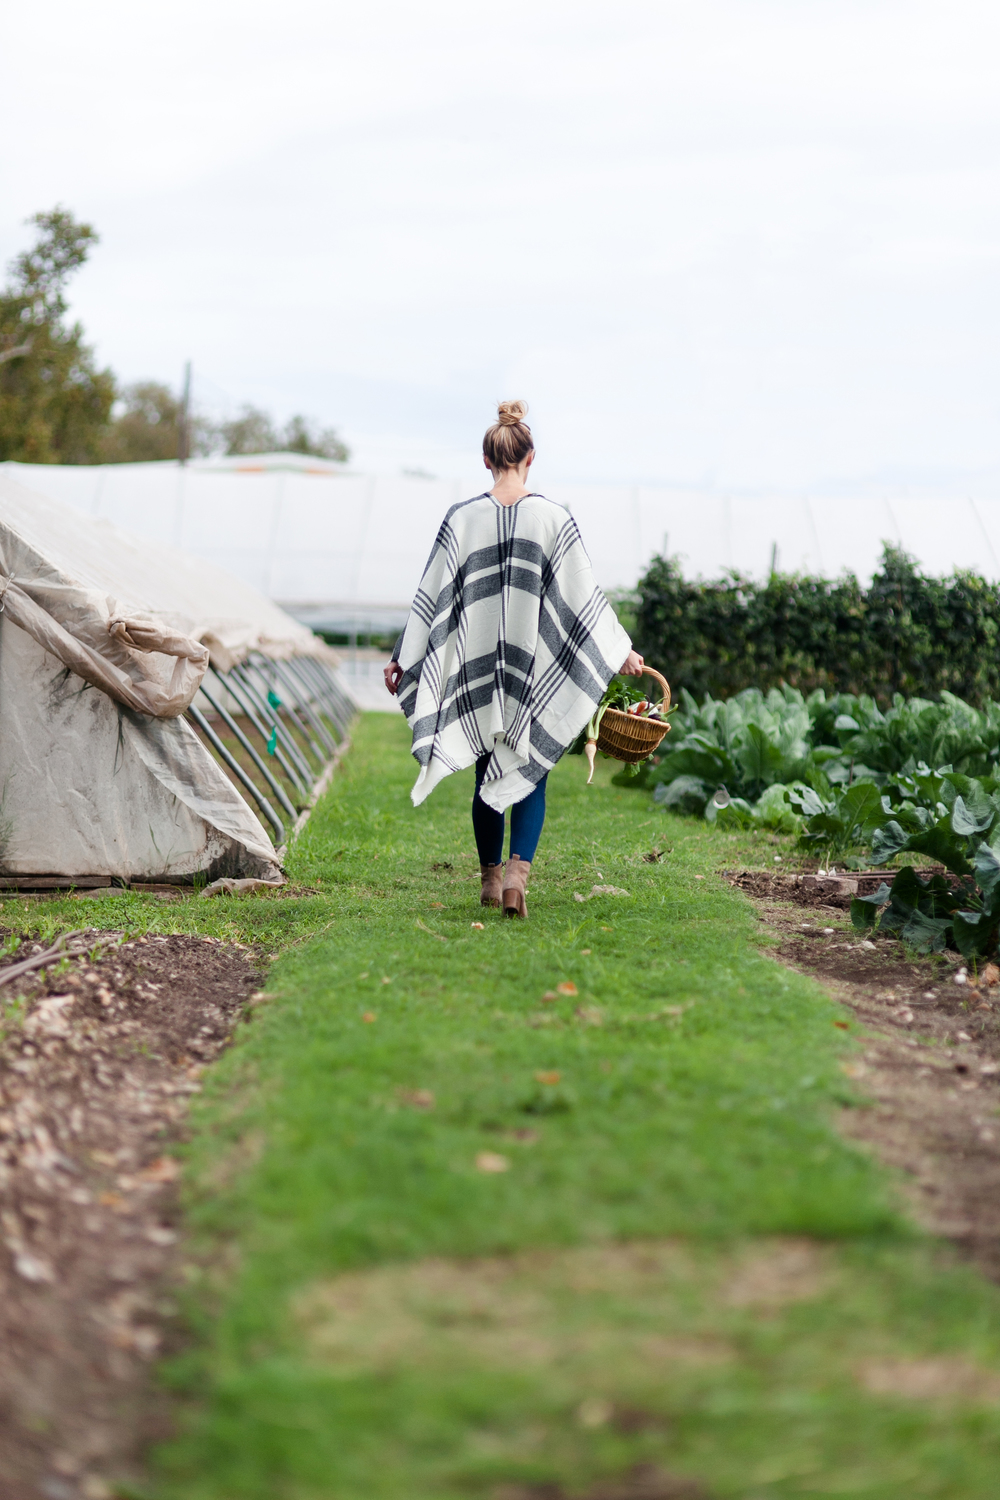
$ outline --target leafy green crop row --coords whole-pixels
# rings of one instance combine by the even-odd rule
[[[684,690],[669,740],[634,784],[653,788],[656,803],[738,827],[761,826],[799,835],[801,844],[848,863],[884,865],[904,854],[943,864],[952,879],[937,876],[926,883],[910,873],[874,897],[857,900],[852,913],[856,924],[898,933],[920,949],[956,947],[969,957],[995,952],[1000,928],[1000,703],[988,702],[981,711],[946,692],[939,703],[898,697],[884,714],[872,698],[816,691],[808,698],[788,687],[765,694],[751,688],[722,703],[707,696],[700,705]]]
[[[643,769],[637,784],[658,787],[657,800],[682,811],[704,813],[717,787],[724,786],[732,798],[773,807],[779,824],[785,815],[784,786],[800,782],[829,800],[833,791],[863,779],[880,787],[892,776],[912,774],[920,764],[951,767],[965,775],[991,776],[1000,762],[1000,703],[988,702],[981,711],[946,692],[939,702],[898,697],[884,713],[871,697],[813,692],[807,699],[796,689],[786,687],[766,693],[750,688],[723,702],[706,695],[701,704],[682,688],[669,739],[664,741],[655,764]],[[799,823],[785,819],[784,827],[797,828]]]
[[[852,903],[852,919],[857,927],[877,926],[881,931],[899,934],[920,951],[956,947],[968,958],[995,953],[1000,932],[1000,779],[968,777],[944,767],[934,774],[923,764],[911,774],[897,777],[881,795],[869,782],[873,800],[865,828],[875,865],[882,865],[901,854],[920,854],[944,865],[952,880],[937,874],[925,880],[906,869],[871,897],[860,897]]]

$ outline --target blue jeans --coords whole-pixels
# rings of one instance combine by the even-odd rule
[[[510,853],[528,862],[534,859],[545,816],[545,791],[547,777],[543,777],[530,794],[511,808]],[[493,865],[500,864],[503,858],[504,814],[488,806],[478,795],[490,757],[487,753],[476,761],[476,786],[472,806],[472,821],[480,862]]]

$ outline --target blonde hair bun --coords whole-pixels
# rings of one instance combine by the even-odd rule
[[[502,426],[508,427],[522,423],[527,414],[528,410],[527,403],[519,400],[498,402],[498,423]]]
[[[483,442],[483,453],[489,467],[496,473],[518,467],[525,458],[535,450],[530,429],[524,421],[528,408],[524,401],[505,401],[498,403],[498,420],[485,434]]]

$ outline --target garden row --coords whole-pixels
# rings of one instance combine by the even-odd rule
[[[797,835],[806,848],[854,866],[886,865],[901,854],[940,864],[949,873],[922,880],[909,870],[875,896],[854,902],[854,923],[899,933],[920,950],[956,947],[970,958],[996,952],[1000,928],[1000,703],[988,701],[979,710],[946,691],[939,702],[899,696],[884,713],[872,697],[814,691],[807,699],[794,687],[767,692],[749,688],[722,702],[706,695],[700,705],[683,689],[670,736],[636,778],[617,777],[620,783],[654,788],[654,799],[667,807],[734,827],[760,827]]]

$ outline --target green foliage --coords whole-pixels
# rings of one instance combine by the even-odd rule
[[[973,775],[987,775],[996,767],[1000,748],[1000,702],[986,701],[980,711],[946,690],[938,703],[919,697],[906,701],[898,694],[891,707],[883,714],[869,696],[852,700],[841,694],[828,708],[838,710],[833,722],[833,732],[839,740],[841,754],[880,773],[896,773],[922,762],[931,766],[951,765],[955,769]],[[825,723],[830,710],[817,714],[817,725]]]
[[[644,655],[669,677],[675,688],[727,698],[751,685],[765,690],[787,684],[800,690],[868,694],[885,708],[897,694],[927,699],[951,692],[975,705],[1000,696],[1000,587],[972,573],[957,573],[946,579],[925,578],[903,552],[886,545],[881,566],[867,591],[851,574],[835,580],[773,574],[764,585],[733,574],[715,582],[686,582],[675,559],[656,558],[640,583],[635,636]]]
[[[607,597],[623,628],[631,637],[635,638],[637,626],[637,611],[639,603],[639,595],[635,589],[606,590]]]
[[[616,675],[610,681],[601,700],[601,706],[625,711],[636,704],[650,702],[648,689],[641,687],[639,678]]]
[[[802,814],[803,819],[801,841],[805,847],[818,847],[825,850],[829,859],[842,858],[863,844],[883,819],[884,815],[879,789],[870,781],[857,781],[846,787],[834,787],[825,799],[811,787],[789,788],[787,801]]]
[[[98,460],[115,393],[114,378],[109,370],[99,370],[79,324],[67,325],[65,287],[70,277],[84,264],[97,237],[91,226],[76,221],[68,211],[60,208],[37,214],[29,221],[39,230],[35,244],[15,258],[9,269],[9,282],[0,295],[0,459],[32,463],[90,463]]]
[[[700,704],[682,688],[670,736],[642,777],[641,785],[657,787],[656,801],[700,812],[716,788],[723,785],[731,795],[756,801],[767,787],[801,781],[819,795],[811,799],[798,795],[790,800],[804,816],[818,815],[822,807],[839,818],[841,805],[831,791],[863,781],[882,787],[894,776],[902,784],[922,766],[946,766],[957,774],[992,777],[1000,759],[1000,704],[990,701],[978,710],[947,691],[936,704],[925,699],[904,700],[900,694],[884,713],[872,697],[814,691],[808,698],[788,686],[767,692],[749,688],[722,702],[707,695]],[[684,784],[675,791],[669,790],[679,779]]]
[[[811,723],[810,712],[801,694],[792,689],[772,690],[766,695],[755,689],[746,689],[724,702],[707,696],[700,706],[686,689],[682,688],[669,739],[662,743],[655,763],[641,777],[642,786],[656,786],[655,800],[669,807],[683,805],[685,810],[703,810],[717,787],[725,787],[731,797],[755,800],[770,786],[789,783],[804,775],[809,770]],[[681,789],[671,790],[678,778],[684,778]]]
[[[983,845],[976,853],[975,871],[979,885],[967,880],[954,884],[938,873],[923,879],[908,865],[895,876],[891,889],[884,883],[875,895],[853,899],[851,913],[854,926],[862,931],[869,928],[901,937],[918,952],[942,951],[946,947],[957,948],[967,959],[974,960],[996,953],[1000,923],[1000,891],[996,888],[1000,864],[994,851]]]
[[[116,382],[110,369],[99,370],[79,323],[68,325],[65,289],[70,277],[83,266],[99,238],[91,226],[77,221],[67,210],[59,207],[28,220],[38,231],[35,243],[10,263],[8,284],[0,294],[0,461],[72,464],[138,462],[177,459],[179,448],[180,401],[166,385],[153,381],[138,382],[122,390],[120,408],[115,411]],[[236,419],[218,425],[199,413],[192,414],[189,452],[243,454],[282,451],[346,462],[350,452],[335,431],[298,414],[279,428],[267,413],[248,405]]]
[[[333,428],[321,429],[309,419],[300,415],[292,416],[282,429],[266,411],[247,404],[236,418],[219,424],[217,431],[225,453],[229,455],[248,455],[272,452],[286,452],[318,457],[340,462],[348,462],[350,452]]]
[[[875,896],[858,898],[851,904],[854,925],[899,935],[919,951],[937,951],[946,947],[957,948],[967,959],[996,953],[1000,923],[1000,784],[995,778],[971,778],[945,768],[935,774],[922,765],[916,772],[888,784],[879,800],[881,808],[866,831],[874,865],[886,864],[900,855],[919,855],[943,865],[955,879],[935,875],[924,881],[907,866],[895,876],[890,893],[884,885]]]
[[[190,416],[190,452],[194,455],[226,454],[248,455],[272,452],[289,452],[347,462],[349,451],[332,428],[322,430],[303,416],[293,416],[282,429],[266,411],[247,405],[236,418],[218,423],[196,410]],[[103,462],[137,462],[176,459],[179,452],[181,401],[167,385],[149,381],[133,384],[122,393],[122,409],[117,411],[100,448]]]
[[[117,412],[100,448],[103,462],[140,462],[177,459],[179,453],[181,402],[165,384],[150,381],[134,383],[121,393],[122,411]]]
[[[926,878],[918,876],[911,867],[904,867],[895,877],[891,888],[884,883],[874,895],[854,898],[851,908],[852,922],[861,931],[871,928],[901,938],[917,952],[943,951],[946,946],[956,946],[954,924],[960,907],[976,898],[970,889],[957,890],[939,873]]]
[[[884,714],[872,698],[815,692],[807,699],[788,687],[780,691],[745,690],[723,703],[706,696],[701,706],[683,689],[673,737],[654,765],[644,768],[639,784],[654,787],[654,801],[672,811],[700,815],[723,826],[799,832],[801,847],[854,866],[915,855],[943,865],[959,881],[914,886],[912,872],[896,879],[890,904],[879,918],[888,896],[860,898],[854,905],[854,921],[902,936],[921,952],[955,946],[968,957],[996,951],[1000,916],[1000,780],[996,775],[1000,732],[1000,704],[988,701],[980,711],[947,692],[939,703],[898,697]]]
[[[123,388],[110,427],[101,442],[100,457],[104,463],[124,463],[175,460],[179,457],[182,402],[165,383],[143,380]],[[214,425],[204,416],[196,414],[189,418],[191,454],[205,455],[217,450],[218,440]]]

